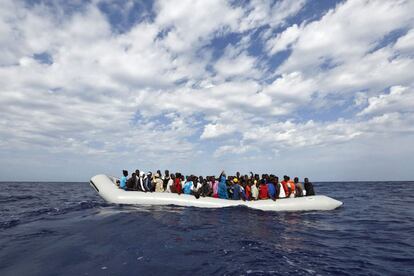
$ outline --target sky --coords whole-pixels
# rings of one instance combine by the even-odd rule
[[[317,181],[378,180],[414,180],[414,1],[374,1],[352,0],[347,1],[309,0],[253,1],[193,0],[162,1],[106,0],[41,0],[31,1],[1,0],[0,8],[0,181],[18,180],[52,181],[88,181],[92,176],[100,173],[119,175],[122,169],[150,171],[166,169],[199,175],[219,174],[222,169],[231,174],[236,171],[307,177]]]

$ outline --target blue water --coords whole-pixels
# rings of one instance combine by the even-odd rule
[[[0,275],[235,275],[283,275],[287,274],[304,275],[414,275],[414,182],[314,183],[318,194],[325,194],[344,202],[344,206],[337,210],[324,212],[264,212],[241,207],[218,209],[203,209],[168,206],[156,207],[121,206],[106,204],[87,183],[8,183],[2,182],[0,188]]]

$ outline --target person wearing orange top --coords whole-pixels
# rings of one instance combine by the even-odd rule
[[[288,184],[289,190],[289,196],[287,197],[295,197],[295,185],[294,181],[289,178]]]

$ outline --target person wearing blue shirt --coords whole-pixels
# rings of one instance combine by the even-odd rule
[[[240,191],[241,193],[240,185],[236,183],[234,185],[233,183],[232,191],[233,189],[232,199],[235,200],[240,200]]]
[[[273,182],[272,184],[272,181],[267,184],[265,185],[267,185],[269,198],[270,198],[275,201],[276,199],[276,188],[274,184]]]
[[[190,195],[192,191],[193,187],[193,182],[190,180],[188,180],[185,184],[183,188],[184,195],[185,194],[186,194]]]
[[[120,188],[125,190],[126,189],[126,185],[127,181],[128,172],[127,170],[123,170],[123,175],[120,180]]]

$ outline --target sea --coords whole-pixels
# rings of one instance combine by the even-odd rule
[[[0,182],[0,276],[45,275],[254,275],[414,275],[414,182],[332,182],[314,183],[316,193],[327,195],[344,202],[344,206],[332,211],[290,212],[268,212],[239,207],[207,209],[172,206],[163,207],[115,205],[104,202],[87,183]]]

